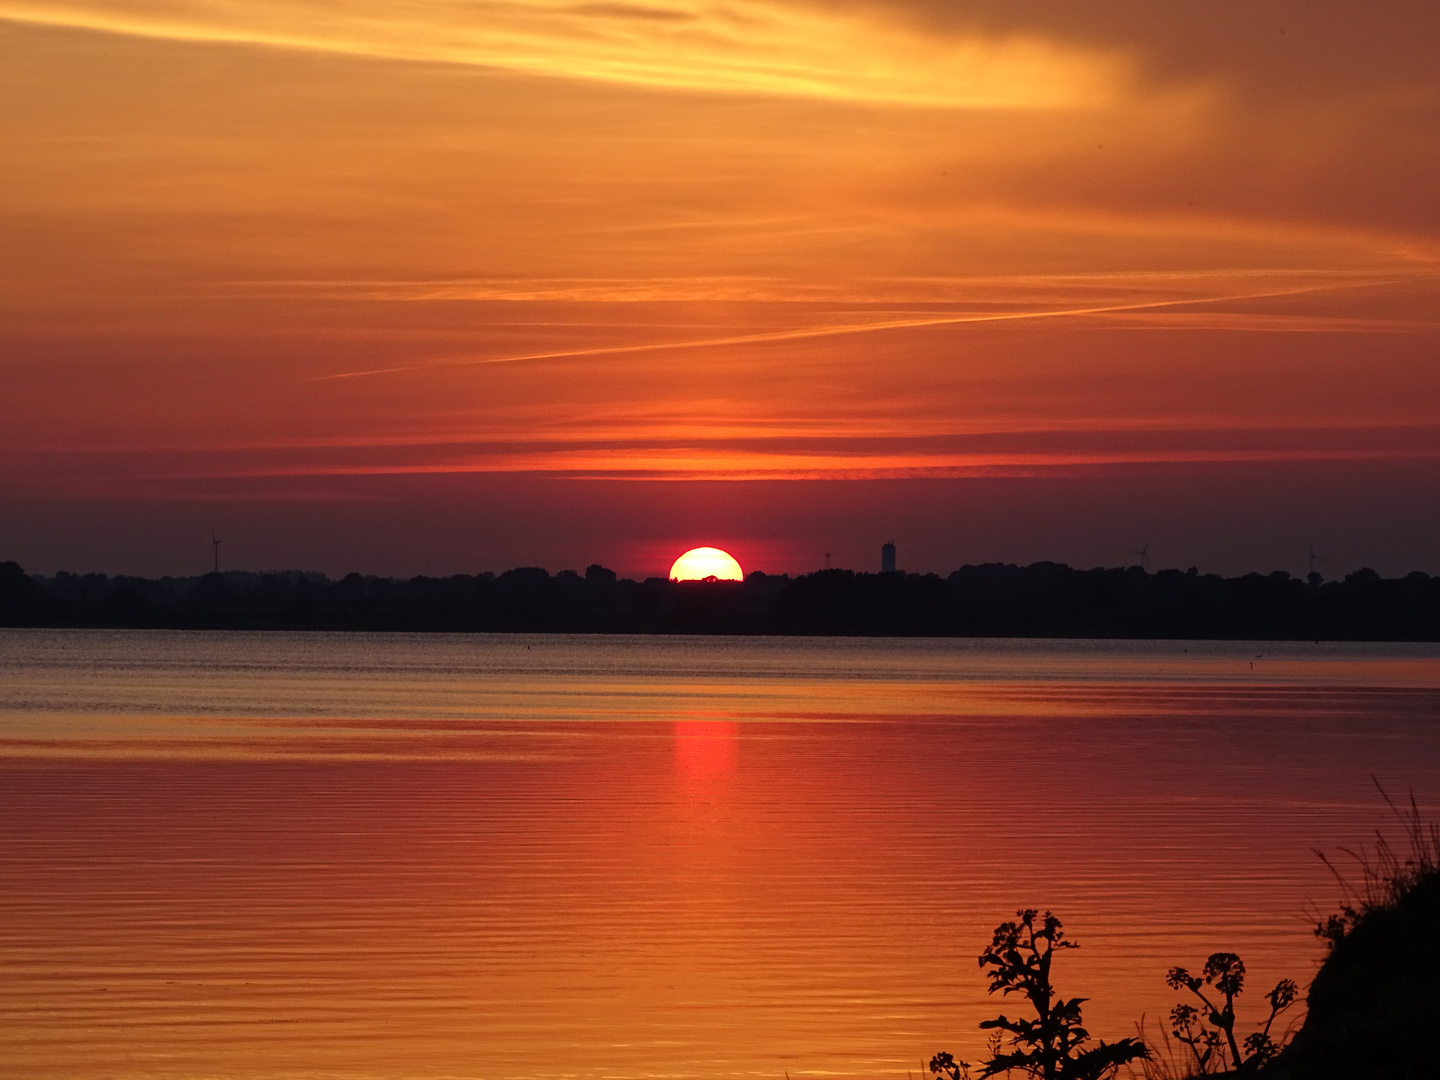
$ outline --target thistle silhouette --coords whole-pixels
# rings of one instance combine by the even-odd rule
[[[991,1030],[990,1058],[981,1064],[977,1080],[1014,1070],[1042,1080],[1103,1080],[1129,1062],[1150,1057],[1145,1043],[1133,1038],[1087,1046],[1091,1038],[1082,1021],[1082,998],[1063,999],[1056,993],[1052,980],[1051,967],[1058,951],[1079,947],[1064,936],[1061,921],[1047,910],[1041,918],[1035,908],[1017,911],[1018,921],[1005,922],[996,928],[992,942],[979,957],[980,968],[988,969],[989,993],[1022,994],[1036,1014],[1034,1018],[1000,1016],[980,1023],[981,1030]],[[930,1061],[931,1073],[951,1080],[970,1080],[969,1065],[942,1051]]]
[[[1239,956],[1228,952],[1218,952],[1210,955],[1198,977],[1180,966],[1171,968],[1166,981],[1171,988],[1188,990],[1204,1008],[1182,1002],[1171,1011],[1172,1034],[1191,1050],[1198,1074],[1227,1071],[1252,1072],[1276,1056],[1284,1046],[1272,1037],[1271,1030],[1276,1018],[1294,1003],[1298,995],[1298,985],[1292,980],[1282,980],[1265,996],[1271,1007],[1269,1015],[1261,1027],[1238,1042],[1235,1033],[1236,1016],[1235,1001],[1244,990],[1245,967]]]

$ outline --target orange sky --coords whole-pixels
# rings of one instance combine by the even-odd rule
[[[801,572],[824,562],[868,568],[893,535],[903,568],[942,570],[985,559],[1123,563],[1149,537],[1157,565],[1303,570],[1312,540],[1332,576],[1365,564],[1391,573],[1440,566],[1440,10],[1432,3],[1106,4],[829,0],[656,0],[644,3],[250,0],[199,5],[163,0],[0,0],[0,368],[7,420],[0,430],[0,553],[34,569],[189,572],[205,567],[212,528],[223,534],[228,565],[410,573],[606,563],[628,574],[660,574],[684,547],[721,543],[749,569]]]

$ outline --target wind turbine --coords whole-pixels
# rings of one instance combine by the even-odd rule
[[[214,564],[214,572],[219,574],[219,565],[218,554],[220,545],[220,541],[212,532],[212,541]]]
[[[1148,538],[1143,546],[1132,553],[1138,557],[1142,570],[1147,570],[1151,567],[1148,553],[1152,538]]]

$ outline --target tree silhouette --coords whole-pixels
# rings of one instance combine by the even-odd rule
[[[1238,1041],[1234,1030],[1236,1022],[1235,1000],[1244,990],[1245,966],[1237,954],[1217,951],[1208,958],[1200,975],[1196,977],[1183,967],[1171,968],[1166,983],[1173,989],[1187,989],[1204,1007],[1182,1002],[1171,1011],[1172,1031],[1176,1038],[1190,1048],[1199,1074],[1227,1071],[1251,1072],[1276,1056],[1282,1047],[1270,1034],[1275,1018],[1293,1004],[1298,995],[1298,985],[1290,980],[1282,980],[1265,996],[1271,1007],[1269,1016],[1260,1028]]]
[[[1126,1063],[1150,1057],[1144,1042],[1132,1038],[1086,1047],[1091,1038],[1082,1021],[1082,998],[1063,999],[1055,992],[1050,974],[1056,951],[1079,947],[1064,937],[1061,921],[1047,910],[1037,926],[1038,913],[1034,908],[1017,911],[1018,921],[1005,922],[996,928],[992,942],[979,957],[980,968],[988,969],[989,993],[1022,994],[1036,1013],[1035,1019],[1002,1016],[980,1023],[981,1029],[994,1031],[990,1044],[991,1058],[980,1066],[979,1080],[1014,1070],[1042,1080],[1104,1080]],[[930,1061],[931,1073],[954,1080],[969,1078],[968,1065],[943,1052]]]

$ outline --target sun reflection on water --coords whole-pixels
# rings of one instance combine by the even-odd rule
[[[675,766],[677,775],[684,787],[708,786],[725,780],[735,772],[738,762],[739,723],[735,721],[719,720],[689,720],[675,722]]]

